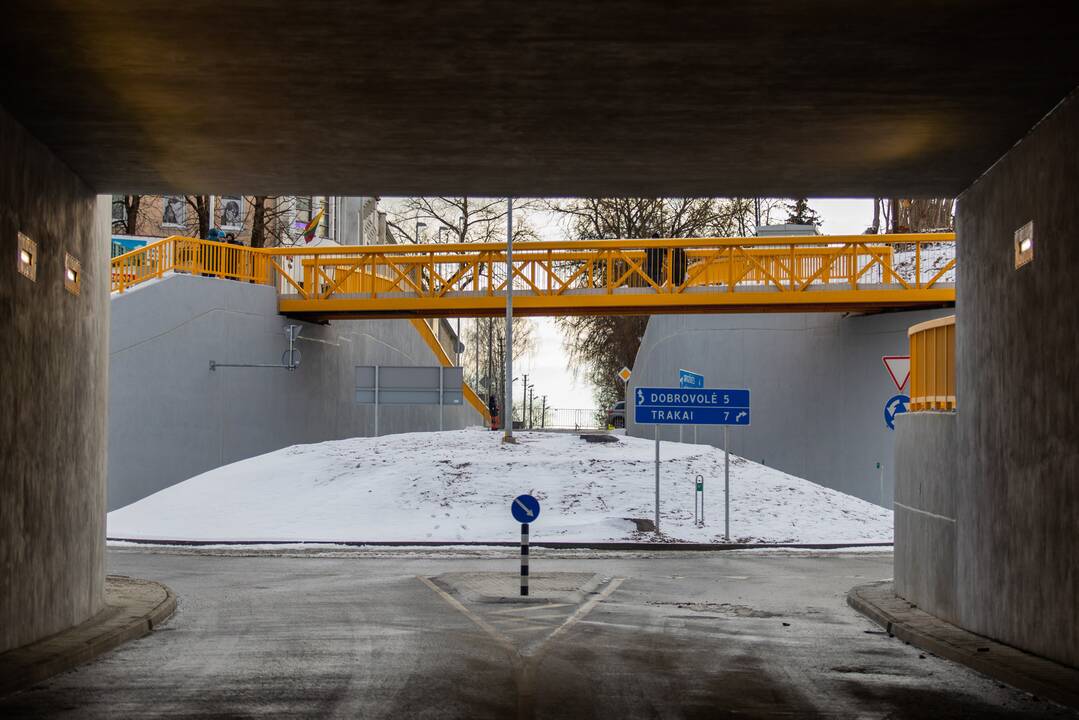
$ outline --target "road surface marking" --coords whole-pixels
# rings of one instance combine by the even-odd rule
[[[515,653],[516,649],[510,639],[477,615],[473,613],[457,600],[449,594],[444,591],[427,578],[421,576],[417,576],[418,579],[434,591],[444,600],[471,620],[493,638],[509,650]]]

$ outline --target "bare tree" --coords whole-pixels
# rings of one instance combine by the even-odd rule
[[[875,198],[873,222],[866,231],[876,235],[881,229],[883,219],[883,226],[889,233],[916,233],[954,230],[954,199],[946,198]]]
[[[114,233],[118,233],[126,235],[138,235],[143,223],[148,220],[147,208],[143,201],[144,195],[125,195],[121,196],[114,196],[113,203],[115,209],[122,208],[121,212],[122,220],[114,219],[112,223]]]
[[[208,236],[210,227],[209,206],[210,195],[184,195],[187,205],[195,212],[185,214],[185,226],[189,235],[193,237],[204,238]]]
[[[767,224],[771,211],[780,209],[779,202],[759,199],[671,198],[584,198],[549,202],[549,208],[562,216],[571,235],[579,239],[608,239],[748,236],[751,224]],[[622,399],[623,385],[615,374],[624,366],[632,367],[647,324],[647,316],[607,316],[558,317],[557,322],[563,334],[563,341],[570,357],[570,366],[576,373],[583,373],[596,389],[596,401],[604,407]]]
[[[504,398],[505,378],[505,362],[504,341],[505,323],[503,318],[479,318],[464,330],[465,353],[462,361],[467,382],[486,400],[493,394],[500,407]],[[513,357],[515,361],[532,354],[536,349],[536,324],[529,318],[515,317],[513,321]]]
[[[292,225],[295,216],[296,200],[294,196],[248,196],[245,217],[245,225],[250,215],[251,226],[250,247],[269,247],[295,244],[297,236]]]
[[[433,242],[505,242],[507,203],[505,198],[435,197],[411,197],[401,199],[391,209],[387,224],[398,238],[412,243]],[[539,201],[523,199],[514,201],[514,242],[535,240],[537,236],[528,223],[527,211],[541,208]],[[417,238],[417,222],[426,226],[427,234]],[[447,231],[443,234],[438,228],[443,228]]]

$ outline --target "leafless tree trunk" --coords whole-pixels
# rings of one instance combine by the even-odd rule
[[[266,235],[266,208],[267,196],[254,196],[251,198],[252,208],[252,216],[250,241],[251,247],[259,248],[265,247]]]
[[[210,229],[209,206],[209,195],[195,195],[193,196],[184,196],[188,204],[194,211],[197,222],[192,228],[197,230],[197,237],[202,238],[207,238]]]

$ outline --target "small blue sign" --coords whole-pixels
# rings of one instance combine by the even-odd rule
[[[534,522],[538,517],[540,513],[540,506],[538,500],[529,494],[524,494],[515,498],[511,504],[511,511],[514,519],[523,524]]]
[[[634,395],[635,403],[634,414],[635,422],[639,424],[707,425],[735,425],[748,426],[750,422],[750,393],[748,389],[713,389],[651,388],[636,388]]]
[[[679,385],[680,389],[704,389],[704,376],[695,372],[679,369]]]
[[[891,430],[895,429],[894,421],[896,416],[900,414],[908,411],[907,405],[910,401],[909,396],[902,394],[897,394],[888,399],[884,406],[884,417],[887,427]]]

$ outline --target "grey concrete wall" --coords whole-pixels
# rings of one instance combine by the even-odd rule
[[[81,180],[0,109],[0,336],[4,352],[0,393],[0,652],[31,642],[81,622],[104,607],[105,425],[107,388],[108,278],[108,198],[98,198]],[[16,263],[19,230],[36,240],[39,253],[36,283],[18,273]],[[74,255],[82,264],[81,293],[76,297],[64,290],[64,252]]]
[[[890,508],[892,504],[894,481],[893,452],[894,432],[885,425],[883,410],[886,400],[898,393],[881,360],[882,356],[909,354],[908,327],[924,320],[952,313],[951,309],[856,316],[833,314],[777,314],[652,316],[633,367],[630,389],[639,386],[676,386],[679,367],[704,373],[708,387],[748,387],[752,393],[752,426],[730,429],[731,451],[767,465]],[[723,428],[701,426],[697,432],[699,441],[722,447]],[[629,434],[652,438],[653,426],[637,426],[632,421],[633,398],[630,392]],[[678,428],[661,428],[662,439],[679,440]],[[693,431],[687,428],[680,437],[692,443]],[[878,461],[884,466],[884,487],[882,493]]]
[[[287,344],[282,328],[291,321],[277,314],[273,288],[213,278],[175,275],[113,298],[110,352],[108,507],[113,510],[209,469],[290,445],[375,434],[374,407],[355,403],[356,365],[439,365],[438,360],[412,324],[405,320],[340,321],[325,325],[305,323],[298,344],[303,360],[296,371],[266,368],[220,368],[211,373],[208,363],[280,363]],[[379,435],[440,429],[438,406],[382,406],[379,417]],[[467,404],[444,409],[443,427],[448,430],[482,423],[481,416]]]
[[[894,576],[896,593],[924,610],[953,623],[957,621],[956,602],[956,530],[957,414],[948,412],[917,412],[902,414],[896,421],[895,455],[896,459]]]
[[[1079,667],[1079,348],[1079,304],[1076,287],[1079,276],[1079,96],[1074,93],[960,197],[958,205],[959,261],[959,308],[957,328],[957,390],[959,402],[957,555],[959,621],[966,628]],[[1016,271],[1013,260],[1013,232],[1033,220],[1035,256],[1032,263]]]

